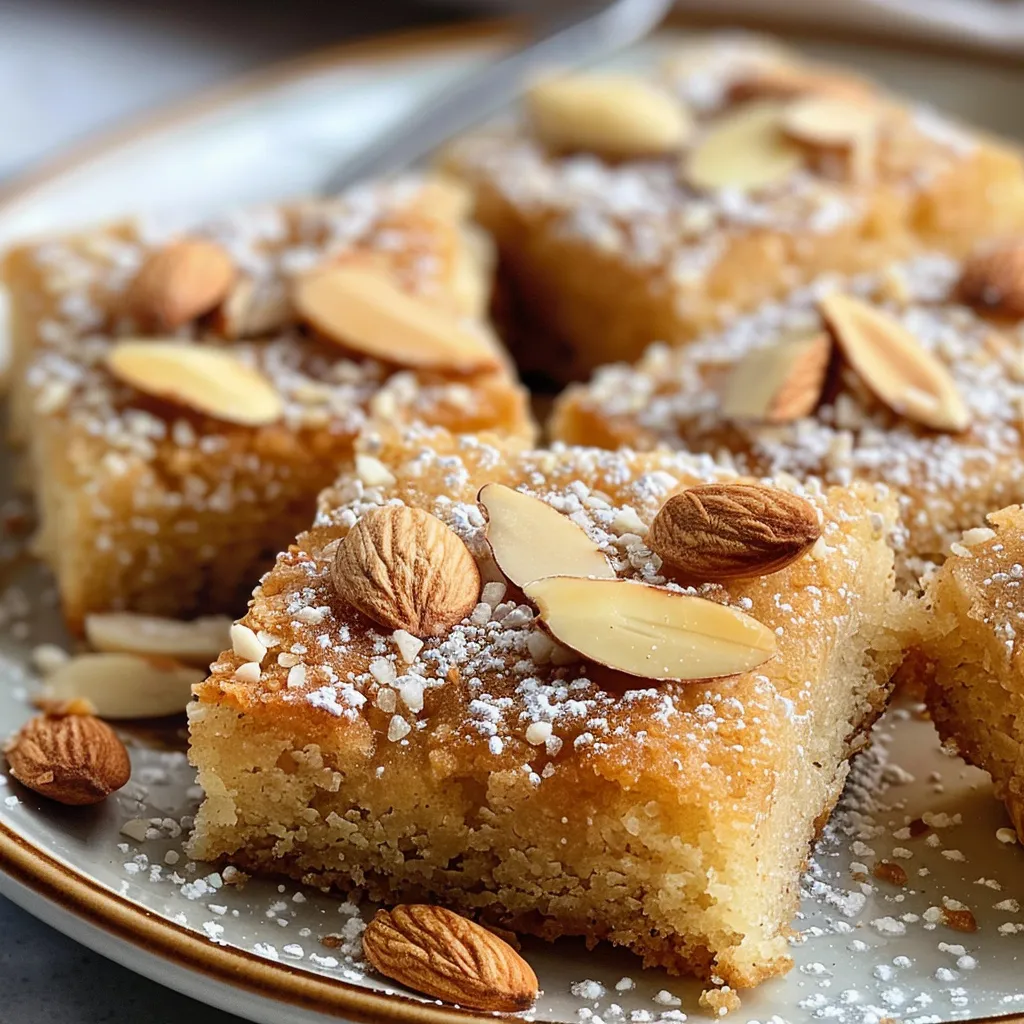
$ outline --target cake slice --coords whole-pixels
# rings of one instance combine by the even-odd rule
[[[1024,680],[1021,638],[1024,634],[1024,511],[1018,504],[988,515],[988,525],[969,529],[928,585],[921,648],[928,706],[941,738],[967,761],[991,773],[997,796],[1004,801],[1018,835],[1024,843]]]
[[[191,758],[206,796],[197,816],[190,854],[392,902],[435,902],[523,933],[605,940],[634,950],[646,963],[746,987],[788,969],[787,926],[798,905],[798,878],[813,839],[841,791],[851,755],[884,705],[891,675],[901,660],[904,605],[893,589],[893,555],[885,539],[895,505],[880,487],[747,486],[706,458],[663,452],[643,454],[568,447],[536,452],[507,441],[416,430],[362,441],[360,472],[344,474],[321,498],[316,524],[279,557],[190,707]]]
[[[66,619],[76,631],[89,612],[123,610],[177,617],[241,610],[253,579],[270,565],[282,542],[308,523],[318,494],[352,458],[354,437],[371,417],[531,436],[528,402],[484,320],[491,271],[487,241],[465,221],[466,201],[461,190],[440,180],[409,180],[365,187],[336,200],[248,210],[182,234],[152,236],[139,224],[125,224],[19,247],[8,255],[3,270],[10,297],[15,361],[12,402],[14,436],[27,446],[27,467],[41,522],[37,548],[56,573]]]
[[[646,448],[662,444],[726,457],[743,473],[816,475],[833,484],[858,479],[884,482],[900,494],[900,569],[909,581],[916,581],[927,563],[944,558],[952,542],[988,512],[1024,498],[1024,482],[1017,471],[1024,453],[1024,277],[1024,241],[1019,237],[981,248],[963,261],[936,254],[923,255],[880,272],[845,278],[830,274],[679,350],[653,344],[638,364],[603,367],[587,385],[573,386],[560,396],[551,424],[551,435],[565,442]]]
[[[476,216],[498,241],[504,285],[530,327],[515,348],[519,363],[562,380],[584,378],[601,363],[636,359],[651,340],[682,343],[828,270],[856,273],[927,247],[962,255],[978,240],[1024,228],[1024,173],[1017,149],[955,124],[943,115],[892,96],[846,70],[807,62],[768,40],[731,36],[707,38],[681,50],[662,67],[638,75],[592,74],[546,79],[529,92],[521,122],[483,130],[453,145],[444,164],[470,184],[476,195]]]

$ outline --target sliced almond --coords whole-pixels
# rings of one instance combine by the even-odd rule
[[[342,265],[303,277],[296,283],[292,297],[299,316],[327,338],[363,355],[411,368],[442,370],[466,373],[496,368],[499,364],[497,353],[484,339],[483,335],[465,327],[452,315],[404,291],[381,271],[355,265]]]
[[[170,658],[189,664],[206,667],[231,645],[230,637],[231,619],[226,616],[208,616],[189,621],[176,620],[127,612],[112,612],[88,614],[85,619],[85,636],[90,645],[98,651]]]
[[[801,147],[786,137],[781,126],[784,104],[772,101],[759,101],[747,104],[722,116],[712,124],[693,150],[684,158],[681,168],[682,177],[691,187],[702,190],[715,190],[725,188],[754,191],[782,183],[805,164]]]
[[[79,806],[97,804],[129,781],[131,769],[129,756],[123,743],[107,724],[88,714],[44,714],[31,719],[6,745],[4,750],[13,776],[24,785],[47,798],[66,805]]]
[[[970,425],[971,415],[947,369],[929,352],[892,316],[858,299],[839,293],[832,293],[819,302],[819,309],[831,329],[842,352],[864,384],[883,402],[899,415],[936,430],[960,433]]]
[[[801,338],[792,338],[748,352],[734,367],[727,380],[722,401],[722,412],[729,420],[771,423],[787,423],[810,415],[820,402],[826,379],[832,350],[831,339],[823,333]]]
[[[421,509],[398,505],[390,505],[367,510],[338,546],[332,566],[332,579],[340,597],[372,620],[392,630],[402,629],[419,638],[441,635],[468,615],[479,601],[482,580],[476,563],[462,539],[441,520]]]
[[[542,623],[557,640],[594,662],[631,675],[647,679],[688,681],[734,675],[753,669],[770,658],[777,650],[773,631],[738,610],[708,600],[640,582],[621,579],[593,579],[559,576],[535,580],[523,589],[529,599],[538,605]]]
[[[680,152],[694,130],[692,118],[680,101],[635,75],[607,73],[574,75],[546,79],[535,84],[525,95],[526,110],[534,132],[543,145],[557,152],[583,151],[612,159],[623,159]]]
[[[488,520],[487,539],[498,567],[510,581],[521,588],[531,581],[547,576],[566,575],[610,578],[616,575],[606,556],[578,525],[542,500],[500,484],[492,483],[481,488],[477,498]]]
[[[979,251],[965,261],[957,287],[957,294],[961,301],[981,311],[1016,318],[1024,318],[1024,240],[1013,239]]]
[[[816,509],[805,499],[779,488],[738,482],[702,485],[687,489],[670,497],[655,516],[647,536],[647,543],[666,563],[683,571],[688,577],[702,581],[716,581],[763,576],[779,571],[807,553],[822,533]]]
[[[781,117],[782,130],[789,137],[806,144],[823,147],[852,147],[865,138],[873,136],[878,127],[879,113],[877,106],[833,96],[810,95],[798,99],[786,106]]]
[[[180,341],[126,340],[114,344],[107,356],[107,368],[120,380],[151,396],[176,403],[227,422],[250,426],[268,425],[278,420],[283,412],[283,401],[276,390],[263,374],[223,349]]]
[[[89,653],[73,657],[48,676],[42,694],[42,700],[48,703],[81,699],[90,702],[99,717],[110,719],[125,719],[161,717],[182,712],[191,698],[191,687],[204,679],[207,673],[202,669],[187,667],[171,659],[140,656],[126,653]]]
[[[528,1009],[536,999],[538,988],[537,976],[523,958],[502,938],[478,924],[447,909],[428,905],[399,905],[390,910],[379,910],[364,932],[362,941],[365,957],[379,973],[413,990],[469,1009],[509,1013]]]
[[[216,243],[201,239],[186,239],[170,244],[154,252],[146,259],[129,289],[128,301],[132,311],[144,326],[164,330],[173,330],[213,310],[228,294],[235,276],[234,264],[229,254]]]
[[[245,276],[238,279],[218,309],[215,321],[215,326],[219,334],[228,339],[240,339],[257,338],[283,331],[295,318],[287,285],[280,279],[257,281],[250,277]]]

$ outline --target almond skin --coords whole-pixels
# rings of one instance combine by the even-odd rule
[[[691,578],[703,581],[715,581],[764,576],[781,570],[805,554],[820,536],[821,530],[815,508],[804,499],[780,489],[754,484],[728,483],[697,486],[673,495],[657,513],[647,536],[648,546],[670,564]]]
[[[981,311],[1018,318],[1024,317],[1024,240],[1013,240],[974,254],[965,261],[957,287],[957,294],[961,301]]]
[[[392,911],[380,910],[365,930],[362,941],[365,957],[378,972],[411,989],[466,1008],[490,1012],[512,1012],[525,1010],[533,1004],[538,993],[537,978],[530,966],[508,943],[483,927],[449,910],[427,905],[398,905]]]
[[[22,784],[47,798],[66,805],[89,805],[98,803],[127,783],[131,770],[129,756],[123,743],[105,722],[89,714],[50,715],[33,717],[6,745],[5,751],[12,775]]]
[[[332,580],[341,598],[377,623],[392,629],[403,629],[420,638],[441,635],[468,615],[478,602],[481,589],[479,568],[464,542],[443,522],[424,510],[398,505],[389,505],[370,510],[353,527],[338,548],[332,567]]]
[[[175,329],[211,311],[227,297],[235,278],[235,267],[229,254],[216,243],[200,239],[185,239],[172,243],[150,254],[141,267],[128,291],[128,302],[132,312],[144,326],[159,329]]]

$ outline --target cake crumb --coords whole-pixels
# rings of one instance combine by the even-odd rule
[[[699,998],[699,1006],[704,1009],[709,1009],[718,1017],[724,1017],[727,1013],[740,1009],[741,1001],[737,993],[727,985],[720,988],[712,988],[703,990]]]

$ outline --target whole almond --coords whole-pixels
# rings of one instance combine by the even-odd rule
[[[128,300],[131,311],[144,326],[159,329],[175,329],[213,310],[228,295],[235,277],[235,267],[229,254],[215,242],[199,239],[182,239],[153,252],[143,263],[129,289]]]
[[[97,803],[127,783],[131,769],[128,753],[120,739],[106,723],[90,714],[39,715],[29,721],[6,745],[5,751],[12,775],[25,786],[52,800],[69,805],[87,805]]]
[[[413,990],[466,1008],[492,1012],[513,1012],[528,1009],[534,1002],[538,993],[537,977],[531,967],[508,943],[483,927],[447,909],[426,905],[398,905],[391,911],[379,910],[362,935],[363,951],[370,964],[383,975]]]
[[[403,629],[418,637],[439,636],[466,617],[478,602],[482,584],[477,563],[463,541],[445,524],[425,510],[398,505],[389,505],[369,510],[354,526],[338,547],[332,567],[332,580],[341,598],[377,623],[392,629]]]
[[[957,287],[957,294],[961,301],[982,311],[1018,318],[1024,317],[1024,240],[1017,239],[977,252],[965,261]]]
[[[787,491],[757,484],[724,483],[695,486],[670,497],[655,516],[646,539],[649,547],[671,565],[698,581],[713,581],[764,576],[781,570],[805,554],[820,536],[821,530],[816,511],[808,501]]]
[[[729,88],[729,101],[740,102],[752,99],[772,98],[783,99],[809,95],[815,95],[848,99],[853,101],[867,99],[877,91],[869,81],[852,74],[806,65],[776,63],[759,67],[736,79]]]

